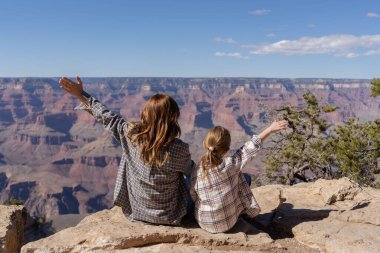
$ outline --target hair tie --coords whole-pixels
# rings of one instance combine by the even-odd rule
[[[214,151],[215,148],[211,146],[208,148],[211,152]]]

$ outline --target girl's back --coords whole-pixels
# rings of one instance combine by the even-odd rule
[[[287,121],[275,121],[271,125],[258,135],[255,135],[230,157],[224,157],[230,147],[231,139],[229,131],[221,126],[216,126],[208,132],[204,141],[203,145],[207,153],[203,156],[197,169],[192,173],[190,190],[191,196],[195,203],[195,218],[200,226],[206,230],[213,233],[225,232],[232,228],[236,223],[240,215],[244,213],[251,217],[255,216],[260,212],[260,208],[255,199],[248,183],[244,177],[241,171],[246,164],[253,158],[262,146],[262,142],[272,133],[279,131],[287,127]]]
[[[195,199],[195,217],[201,227],[206,230],[213,233],[225,232],[232,228],[237,221],[241,213],[245,213],[252,217],[256,216],[261,211],[240,169],[257,153],[261,145],[261,139],[257,136],[253,136],[251,140],[248,142],[232,156],[222,158],[220,164],[215,167],[204,170],[201,163],[193,173],[192,177],[191,194],[194,201]]]

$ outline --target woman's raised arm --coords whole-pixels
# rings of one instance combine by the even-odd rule
[[[101,122],[106,130],[111,132],[114,137],[120,142],[122,138],[126,138],[123,127],[128,123],[119,115],[114,113],[109,110],[97,100],[83,90],[83,84],[80,78],[77,76],[77,83],[63,76],[59,81],[60,87],[70,94],[78,98],[82,103],[73,109],[81,109],[85,110],[94,116],[96,120]]]

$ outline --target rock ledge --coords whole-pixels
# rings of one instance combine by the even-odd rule
[[[361,252],[380,252],[380,217],[377,212],[380,208],[380,190],[360,187],[346,178],[338,180],[319,180],[313,183],[304,183],[293,186],[271,185],[255,188],[253,192],[262,208],[262,213],[253,220],[247,222],[243,218],[231,232],[223,234],[211,234],[190,223],[184,227],[177,227],[146,225],[128,221],[117,206],[110,210],[105,210],[86,217],[77,226],[63,230],[49,237],[23,245],[22,253],[54,253],[105,252],[163,252],[167,253],[214,252],[242,252],[246,251],[253,252],[299,253],[324,252],[332,253]]]

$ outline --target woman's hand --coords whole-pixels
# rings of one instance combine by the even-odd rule
[[[76,77],[77,81],[77,83],[72,81],[66,77],[62,77],[59,81],[59,83],[61,86],[61,88],[65,90],[72,95],[78,98],[80,98],[82,95],[83,89],[83,85],[81,79],[78,77]]]
[[[275,133],[284,129],[288,127],[288,121],[284,120],[280,120],[282,121],[275,121],[271,124],[269,128],[270,128],[271,133]]]

